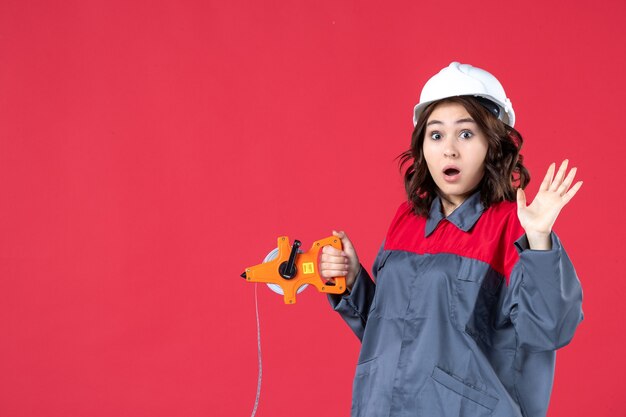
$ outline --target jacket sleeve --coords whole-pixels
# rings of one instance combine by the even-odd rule
[[[582,303],[582,288],[573,266],[558,237],[553,231],[550,236],[552,244],[551,250],[531,250],[525,233],[514,244],[520,258],[511,271],[509,283],[502,305],[503,318],[513,324],[517,337],[517,346],[532,351],[555,350],[569,344],[578,325],[583,320]]]
[[[360,340],[362,340],[370,308],[375,294],[376,286],[365,268],[361,265],[353,286],[352,290],[341,295],[329,294],[328,298],[333,309],[339,313],[344,320]],[[381,247],[374,263],[374,271],[377,271],[377,264],[382,256],[384,243]]]

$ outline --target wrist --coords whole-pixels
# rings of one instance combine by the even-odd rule
[[[537,232],[533,231],[529,232],[527,230],[526,235],[528,240],[529,248],[532,250],[550,250],[552,246],[551,241],[551,232]]]

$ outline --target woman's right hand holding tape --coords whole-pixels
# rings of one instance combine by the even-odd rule
[[[319,269],[320,273],[323,278],[331,278],[345,276],[347,289],[351,290],[360,267],[359,260],[351,241],[343,231],[332,231],[333,236],[340,238],[342,242],[343,250],[339,250],[331,246],[327,246],[323,247],[319,262]]]

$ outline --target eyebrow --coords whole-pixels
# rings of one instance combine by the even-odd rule
[[[471,118],[464,118],[456,121],[455,124],[470,123],[477,123]],[[438,120],[432,120],[428,122],[426,126],[429,126],[435,124],[442,124],[444,123]]]

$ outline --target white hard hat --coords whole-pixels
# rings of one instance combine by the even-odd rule
[[[507,97],[501,84],[492,74],[482,69],[466,64],[461,64],[453,61],[451,64],[429,79],[423,88],[420,97],[420,101],[414,108],[413,122],[415,126],[420,114],[429,103],[446,98],[466,95],[484,98],[497,105],[498,109],[492,108],[498,113],[497,117],[506,124],[513,127],[515,120],[515,115],[511,102]]]

